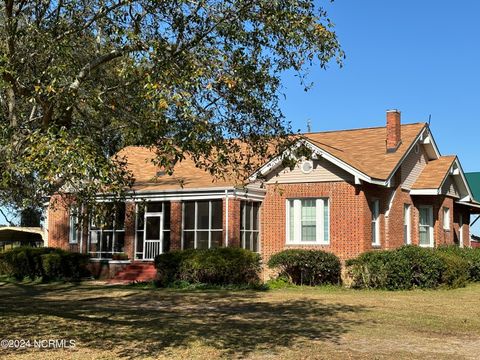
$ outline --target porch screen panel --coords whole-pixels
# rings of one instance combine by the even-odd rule
[[[222,200],[209,200],[207,201],[188,201],[183,203],[183,229],[182,233],[183,239],[183,249],[193,248],[204,249],[222,246],[223,230],[223,207]]]
[[[259,209],[260,203],[256,202],[252,202],[242,201],[241,204],[241,247],[255,252],[259,252]]]
[[[163,252],[167,252],[170,251],[171,242],[170,241],[170,213],[171,209],[170,202],[148,202],[137,204],[136,219],[136,244],[135,257],[139,260],[143,259],[143,254],[144,240],[146,234],[148,240],[149,239],[159,239],[160,235],[159,231],[160,226],[159,219],[155,217],[153,214],[162,214],[163,224]],[[154,216],[148,217],[149,224],[155,226],[148,226],[150,233],[145,234],[145,215],[151,214]],[[155,225],[151,223],[155,221]]]

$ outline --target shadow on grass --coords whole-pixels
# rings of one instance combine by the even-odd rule
[[[274,352],[275,348],[292,346],[314,340],[338,341],[355,323],[348,319],[348,314],[367,311],[366,307],[335,304],[326,304],[314,299],[308,299],[299,294],[292,299],[270,298],[265,293],[216,291],[200,292],[142,290],[99,286],[69,285],[44,286],[16,285],[2,286],[0,298],[0,338],[63,338],[76,340],[79,348],[111,350],[120,356],[131,358],[159,355],[167,349],[186,346],[197,341],[230,355],[245,356],[254,351],[268,350]]]

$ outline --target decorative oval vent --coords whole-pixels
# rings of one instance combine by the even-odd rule
[[[313,169],[313,162],[309,160],[306,160],[302,163],[301,168],[302,172],[306,174],[310,173]]]

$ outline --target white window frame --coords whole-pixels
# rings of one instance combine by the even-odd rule
[[[404,217],[403,221],[404,229],[404,242],[407,246],[412,244],[412,236],[411,218],[412,220],[411,213],[412,205],[410,204],[404,204]]]
[[[380,202],[378,199],[374,199],[371,201],[372,211],[372,218],[371,222],[374,227],[374,231],[372,231],[372,246],[376,247],[381,246],[381,242],[380,221]]]
[[[241,238],[241,247],[248,250],[255,251],[253,244],[253,234],[256,233],[257,235],[257,248],[256,252],[260,252],[260,211],[261,213],[260,207],[261,203],[259,202],[245,201],[241,201],[241,207],[242,211],[241,216],[241,226],[240,230]],[[255,225],[254,222],[253,211],[251,211],[249,215],[250,219],[250,227],[248,230],[246,227],[247,205],[252,205],[255,203],[258,207],[257,222]],[[251,248],[247,249],[245,245],[247,236],[250,236],[250,247]]]
[[[69,217],[69,244],[78,244],[81,230],[79,223],[78,211],[78,207],[74,206],[72,206],[71,208],[70,206]]]
[[[290,198],[286,200],[286,245],[330,245],[330,217],[331,210],[330,199],[325,197],[320,198]],[[316,200],[316,241],[302,241],[301,236],[302,227],[301,220],[301,200]],[[293,201],[294,207],[294,239],[290,239],[290,202]],[[328,217],[326,223],[324,222],[325,212],[325,207],[328,212]],[[325,233],[325,226],[327,227],[327,231]]]
[[[223,235],[223,226],[221,229],[216,229],[212,228],[212,201],[219,201],[222,206],[222,225],[223,223],[223,205],[222,200],[207,200],[208,204],[209,214],[208,213],[209,221],[209,225],[207,229],[198,229],[198,202],[205,202],[205,200],[200,201],[187,201],[190,202],[194,202],[195,206],[194,217],[194,229],[185,229],[185,203],[187,202],[182,202],[182,223],[181,242],[181,246],[182,250],[185,249],[184,236],[185,232],[194,232],[194,249],[198,249],[197,239],[198,241],[198,231],[208,231],[208,249],[212,248],[211,240],[212,238],[212,232],[218,232],[222,231]],[[222,237],[222,243],[221,247],[224,246],[223,241],[223,236]]]
[[[420,213],[421,209],[428,209],[429,225],[428,223],[429,228],[430,238],[430,243],[428,244],[421,244],[420,241],[420,237],[419,240],[419,245],[420,247],[433,248],[435,243],[434,241],[435,223],[433,215],[433,206],[429,205],[421,205],[423,206],[419,206],[419,218],[418,216],[419,222],[419,230],[421,226],[426,226],[426,224],[421,225],[420,220],[421,218]]]
[[[449,231],[451,227],[450,226],[450,218],[451,214],[450,209],[449,207],[443,207],[443,213],[442,211],[443,219],[443,228],[445,231]]]

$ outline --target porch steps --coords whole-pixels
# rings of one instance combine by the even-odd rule
[[[119,272],[111,279],[109,281],[110,284],[126,284],[136,282],[146,282],[155,280],[157,273],[155,267],[153,263],[134,262]]]

